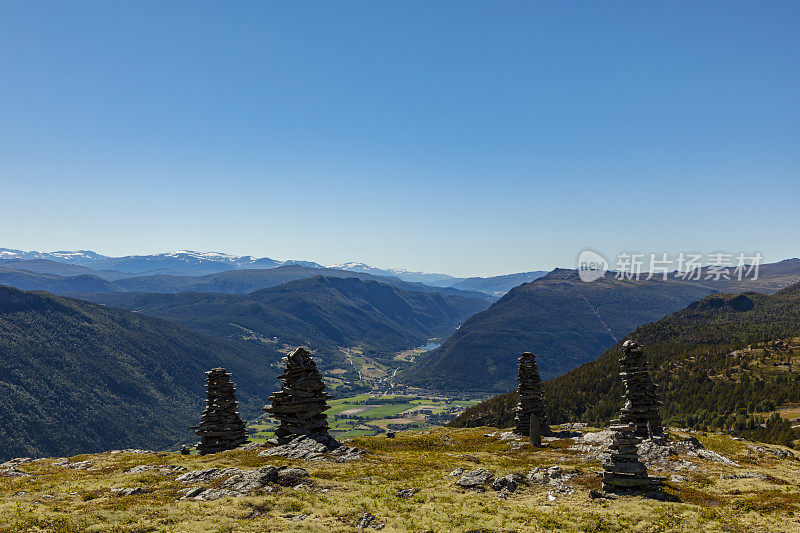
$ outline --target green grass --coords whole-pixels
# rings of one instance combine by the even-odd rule
[[[386,525],[382,531],[408,533],[485,531],[490,532],[614,532],[797,531],[797,517],[800,507],[800,461],[770,459],[738,469],[681,455],[704,471],[682,483],[669,483],[666,491],[676,500],[667,502],[626,495],[613,500],[590,500],[589,490],[599,488],[598,463],[568,448],[570,439],[559,440],[544,448],[512,447],[510,442],[483,436],[494,428],[468,429],[439,428],[418,432],[402,432],[395,438],[359,436],[349,442],[368,451],[361,459],[346,463],[291,460],[278,457],[259,457],[259,450],[237,450],[208,456],[103,454],[74,457],[95,461],[98,470],[78,471],[57,467],[50,458],[19,466],[30,478],[0,478],[0,533],[145,532],[307,532],[350,533],[363,513],[370,512]],[[129,474],[125,471],[138,464],[180,465],[190,470],[215,467],[256,468],[267,464],[301,466],[311,474],[306,488],[279,487],[275,492],[203,502],[177,500],[184,485],[172,477],[153,473]],[[557,494],[555,502],[548,499],[549,485],[525,484],[503,501],[490,489],[483,493],[460,490],[447,474],[456,467],[485,468],[497,476],[513,472],[525,474],[531,467],[557,465],[578,475],[567,484],[575,489],[572,494]],[[742,471],[757,471],[774,476],[774,481],[721,479],[720,474]],[[705,441],[718,450],[733,450],[741,444],[722,435]],[[142,486],[147,494],[123,497],[110,493],[110,487]],[[394,494],[410,486],[420,491],[410,499],[401,499]],[[220,486],[220,480],[190,486]],[[304,521],[291,521],[296,514],[309,515]]]
[[[351,397],[334,399],[328,402],[330,407],[326,412],[331,430],[344,437],[382,434],[388,423],[399,424],[394,419],[403,413],[417,409],[422,405],[430,406],[430,410],[434,415],[443,413],[454,407],[465,408],[477,404],[479,400],[451,400],[438,397],[418,397],[411,395],[390,395],[360,394]],[[409,425],[408,430],[424,430],[442,425],[438,420],[426,420],[420,412],[402,420]],[[273,436],[275,426],[269,420],[262,420],[249,426],[259,431],[253,435],[253,441],[263,441]],[[364,411],[356,414],[358,419],[347,418],[336,420],[334,416],[350,409],[366,407]],[[354,429],[361,424],[375,425],[375,429]],[[375,402],[385,401],[389,398],[398,402],[375,405]]]

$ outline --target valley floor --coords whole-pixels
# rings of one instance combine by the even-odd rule
[[[786,449],[722,436],[671,432],[670,451],[643,451],[650,473],[668,478],[661,499],[622,495],[612,499],[590,497],[590,490],[600,489],[598,456],[608,434],[585,429],[568,438],[548,439],[547,447],[537,448],[493,428],[456,429],[438,428],[419,432],[400,432],[394,440],[383,436],[348,438],[348,444],[366,450],[362,457],[348,462],[295,460],[258,455],[271,447],[262,444],[209,456],[133,451],[113,452],[62,459],[16,460],[0,466],[0,532],[228,532],[299,531],[338,532],[358,531],[356,525],[396,532],[639,531],[800,531],[800,462]],[[458,487],[459,471],[486,469],[496,478],[517,472],[520,486],[513,492],[493,490],[491,481],[476,491]],[[268,464],[305,470],[280,470],[280,477],[261,478]]]

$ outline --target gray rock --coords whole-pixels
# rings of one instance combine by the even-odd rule
[[[177,477],[176,480],[185,483],[190,483],[214,480],[219,478],[242,473],[244,472],[235,468],[226,468],[222,469],[216,468],[210,468],[199,470],[191,471]]]
[[[164,475],[173,475],[178,473],[187,471],[186,467],[178,465],[137,465],[126,471],[124,473],[138,474],[152,472]]]
[[[225,497],[240,497],[245,495],[239,492],[223,489],[206,489],[192,498],[200,501],[210,501],[218,499]]]
[[[109,451],[109,455],[122,454],[145,455],[153,455],[158,453],[157,451],[141,449],[123,449],[119,450],[113,450]]]
[[[278,469],[274,466],[266,466],[256,470],[234,474],[221,484],[219,488],[245,493],[263,489],[269,483],[277,481],[279,476]]]
[[[201,487],[196,487],[198,488],[194,488],[186,489],[184,492],[184,496],[180,499],[191,499],[198,495],[202,493],[205,489]]]
[[[141,487],[137,487],[133,488],[110,488],[111,493],[120,495],[127,496],[145,493],[145,490]]]
[[[279,484],[287,486],[293,486],[297,484],[303,479],[308,478],[308,474],[306,470],[302,468],[282,467],[277,472],[277,476],[276,480]]]
[[[463,467],[460,467],[450,472],[449,475],[451,477],[459,477],[467,470]]]
[[[418,492],[418,489],[412,488],[408,488],[398,491],[396,494],[397,497],[402,498],[411,498],[412,496]]]
[[[538,467],[531,470],[526,476],[529,481],[540,484],[545,484],[549,482],[549,477],[547,471]]]
[[[519,484],[523,482],[524,478],[518,474],[508,474],[508,475],[495,479],[492,484],[492,489],[496,491],[514,492],[517,489]]]
[[[326,434],[313,437],[302,435],[294,438],[286,443],[261,452],[259,456],[279,456],[291,459],[300,459],[312,461],[332,460],[338,462],[344,462],[360,458],[364,451],[354,447],[345,446]]]
[[[358,529],[366,529],[368,528],[381,529],[386,525],[378,521],[372,514],[368,513],[364,513],[360,518],[358,522],[355,527]]]
[[[764,474],[760,473],[752,472],[743,472],[739,474],[726,474],[720,475],[721,479],[758,479],[764,481],[768,481],[768,476]]]
[[[64,468],[69,468],[77,470],[87,470],[91,468],[95,463],[92,461],[88,460],[77,462],[71,462],[67,459],[62,459],[62,460],[55,462],[53,466],[58,466]]]
[[[769,448],[762,446],[750,446],[753,450],[763,454],[769,454],[774,456],[780,459],[791,458],[796,457],[791,451],[785,450],[778,448]]]
[[[463,488],[471,488],[482,487],[488,483],[489,483],[492,478],[491,474],[486,469],[476,469],[478,470],[469,471],[463,474],[456,482],[457,485]]]

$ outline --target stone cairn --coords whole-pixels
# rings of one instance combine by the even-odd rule
[[[200,454],[216,453],[220,451],[232,449],[244,444],[247,440],[245,425],[237,411],[237,403],[234,384],[230,379],[231,375],[224,368],[219,367],[205,373],[207,392],[206,407],[201,416],[201,420],[198,426],[192,427],[201,440],[196,447]]]
[[[520,435],[529,436],[533,444],[540,445],[542,435],[550,435],[551,431],[546,422],[542,392],[541,380],[534,354],[525,351],[519,359],[518,389],[520,400],[515,409],[515,427],[514,432]],[[533,417],[537,418],[538,424],[531,424]],[[536,430],[538,425],[538,435]]]
[[[649,476],[645,466],[639,459],[637,445],[644,439],[664,440],[664,436],[658,409],[657,389],[650,379],[641,347],[629,339],[623,345],[623,354],[619,361],[621,366],[620,375],[625,385],[625,404],[621,410],[619,419],[613,421],[611,426],[612,440],[603,467],[602,482],[605,492],[639,492],[657,489],[663,479]]]
[[[623,353],[619,361],[621,368],[620,374],[625,386],[625,404],[621,410],[619,419],[622,424],[634,426],[634,435],[640,439],[665,440],[661,419],[659,413],[659,404],[657,388],[652,382],[641,347],[633,341],[629,340],[623,344]]]
[[[603,464],[602,483],[603,491],[616,493],[625,492],[641,492],[650,490],[658,487],[662,479],[649,477],[645,465],[639,460],[637,445],[641,442],[635,435],[632,425],[618,423],[610,427],[612,434],[612,442],[609,446],[609,452]]]
[[[275,433],[279,443],[285,443],[300,435],[304,435],[321,440],[329,440],[327,418],[324,413],[328,408],[326,400],[330,398],[325,392],[325,386],[315,363],[307,350],[300,347],[283,359],[287,368],[279,378],[282,382],[281,390],[270,396],[272,404],[263,408],[273,418],[281,422]]]

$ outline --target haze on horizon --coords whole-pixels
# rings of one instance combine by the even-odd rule
[[[767,262],[798,256],[796,202],[800,190],[800,57],[800,5],[791,1],[762,4],[715,2],[644,5],[619,2],[559,4],[529,3],[286,3],[139,2],[130,4],[89,2],[21,2],[0,4],[0,247],[42,251],[86,249],[109,255],[143,254],[184,249],[313,261],[328,265],[352,261],[460,276],[491,275],[574,266],[578,252],[589,247],[611,256],[622,250],[648,252],[761,252]]]

